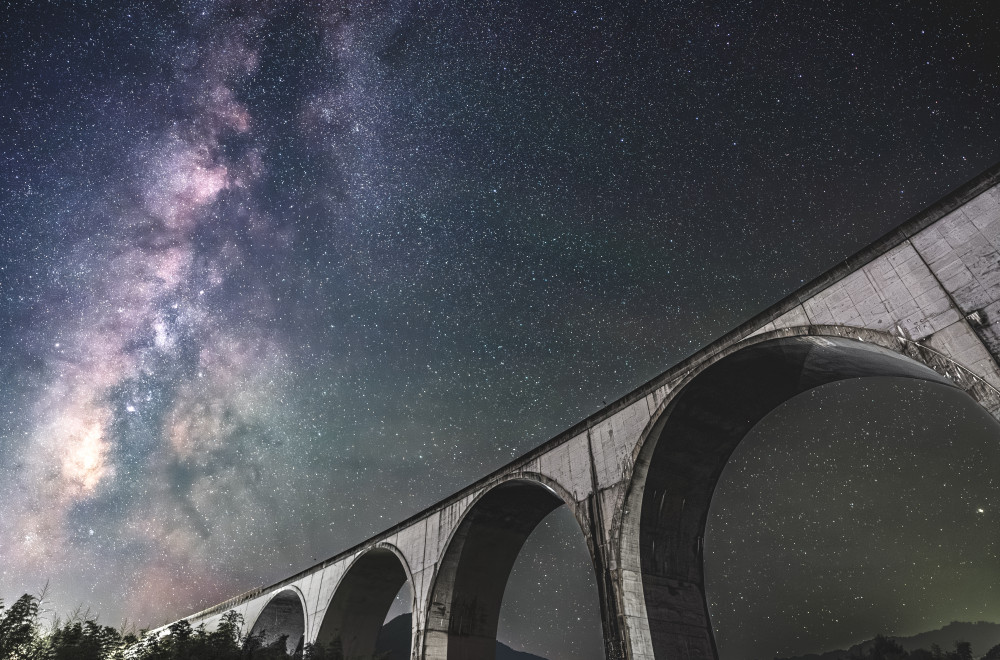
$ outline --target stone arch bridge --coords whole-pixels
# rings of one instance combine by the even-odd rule
[[[642,386],[501,469],[363,543],[269,587],[254,590],[189,617],[189,622],[213,627],[229,609],[240,612],[251,627],[289,635],[289,645],[339,639],[346,658],[371,656],[382,622],[398,590],[409,581],[413,600],[412,659],[436,660],[492,659],[504,585],[523,542],[547,513],[567,505],[577,519],[591,555],[598,586],[607,658],[614,659],[715,658],[717,653],[706,604],[702,566],[703,536],[709,504],[717,480],[734,447],[770,410],[803,391],[839,380],[879,376],[915,378],[962,389],[996,418],[1000,410],[1000,164],[986,172],[764,312]]]

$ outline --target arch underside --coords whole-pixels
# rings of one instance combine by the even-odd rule
[[[256,620],[251,630],[251,636],[262,635],[263,646],[271,646],[278,643],[281,638],[285,638],[285,648],[287,653],[291,654],[303,649],[305,626],[305,617],[301,599],[295,591],[286,589],[273,597],[264,608]]]
[[[767,340],[737,351],[708,367],[685,386],[664,414],[666,418],[655,442],[643,487],[639,529],[639,549],[643,593],[652,649],[656,658],[717,658],[704,589],[703,558],[703,534],[713,491],[730,455],[749,430],[779,405],[808,390],[842,380],[870,377],[906,377],[954,386],[952,382],[926,366],[881,346],[839,337],[796,336]]]
[[[381,628],[397,594],[407,581],[407,573],[401,560],[390,549],[377,548],[364,554],[353,564],[339,584],[329,605],[317,636],[317,643],[325,647],[337,649],[344,660],[375,657],[376,646]]]
[[[453,536],[441,564],[433,591],[425,640],[425,657],[429,660],[488,660],[495,657],[497,630],[505,586],[517,557],[526,539],[544,517],[564,503],[561,498],[539,483],[523,480],[513,480],[496,487],[480,499],[466,515]]]

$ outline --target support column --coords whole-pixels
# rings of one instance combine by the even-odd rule
[[[600,493],[592,493],[585,502],[588,525],[588,542],[594,562],[595,574],[598,590],[606,660],[626,660],[626,641],[624,623],[620,606],[618,573],[612,569],[613,563],[610,552],[612,546],[605,537],[604,519]]]

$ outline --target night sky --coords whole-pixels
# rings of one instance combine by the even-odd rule
[[[84,602],[107,621],[157,625],[304,568],[414,513],[547,439],[670,366],[1000,160],[1000,3],[976,3],[580,2],[88,2],[3,2],[0,55],[0,596],[7,601],[50,582],[50,608],[65,613]],[[998,593],[978,591],[1000,566],[997,483],[985,466],[1000,464],[995,431],[943,393],[886,383],[809,394],[767,419],[727,469],[710,523],[707,567],[717,634],[727,659],[812,650],[957,619],[1000,618]],[[595,590],[581,536],[563,510],[532,538],[516,571],[500,636],[554,658],[597,658]],[[828,481],[807,498],[824,523],[801,511],[807,468]],[[872,538],[893,543],[905,533],[912,555],[884,549],[873,566]],[[872,488],[884,471],[903,479],[891,493]],[[928,462],[898,438],[930,450]],[[878,455],[863,459],[867,437]]]

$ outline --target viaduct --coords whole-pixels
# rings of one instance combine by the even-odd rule
[[[541,519],[560,505],[571,509],[589,548],[598,587],[606,655],[610,660],[709,659],[718,657],[705,596],[702,560],[704,527],[714,487],[731,453],[751,428],[777,406],[810,388],[845,379],[890,376],[940,383],[963,390],[996,418],[1000,411],[1000,163],[767,310],[625,396],[499,470],[361,544],[271,586],[254,590],[187,618],[211,629],[229,609],[239,612],[253,629],[289,635],[289,651],[298,643],[340,641],[346,658],[371,657],[380,628],[398,590],[409,581],[413,601],[411,656],[414,660],[477,660],[492,657],[505,582],[524,541]]]

